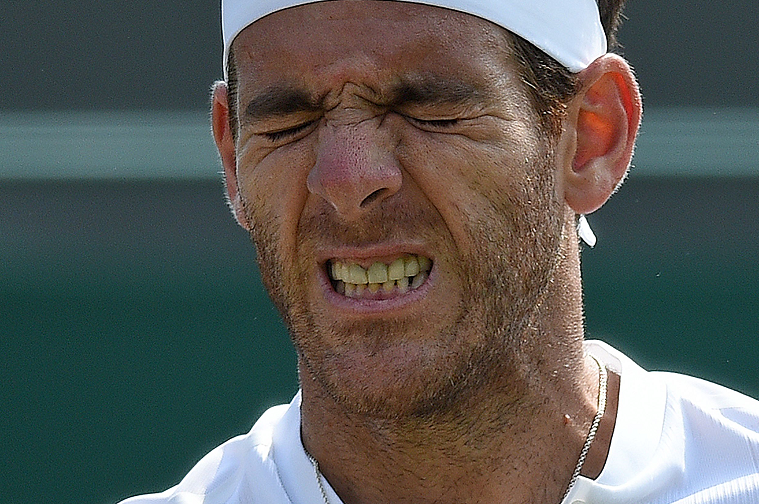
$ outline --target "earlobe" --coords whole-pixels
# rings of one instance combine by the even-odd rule
[[[234,105],[228,102],[228,89],[225,82],[219,81],[214,84],[212,99],[212,126],[214,138],[224,170],[224,177],[228,200],[232,211],[239,224],[246,230],[250,230],[245,217],[237,178],[236,150],[235,141],[230,127],[229,116],[229,107]]]
[[[570,105],[568,117],[571,122],[565,129],[564,135],[570,135],[572,148],[563,168],[565,199],[568,205],[578,214],[589,214],[604,204],[624,178],[631,160],[642,111],[641,100],[637,84],[629,65],[619,56],[608,54],[598,59],[579,75],[582,89]]]

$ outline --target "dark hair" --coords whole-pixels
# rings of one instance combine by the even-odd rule
[[[229,126],[234,140],[236,141],[237,137],[237,102],[238,94],[237,92],[238,82],[235,58],[233,47],[229,47],[226,64],[227,84],[228,93],[227,97],[228,101],[228,114]]]
[[[566,106],[569,101],[578,91],[578,81],[576,76],[553,58],[526,40],[516,35],[512,35],[514,53],[521,68],[522,80],[527,87],[541,125],[550,135],[555,136],[559,134]],[[617,46],[616,34],[622,19],[622,11],[626,0],[597,0],[601,20],[607,39],[609,51]],[[230,47],[227,63],[229,111],[230,128],[235,139],[237,135],[237,77],[234,51]]]

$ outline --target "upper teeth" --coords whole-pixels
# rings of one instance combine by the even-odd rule
[[[375,262],[367,269],[355,263],[332,260],[329,268],[332,279],[338,282],[338,290],[351,295],[355,289],[362,291],[367,286],[371,292],[377,292],[381,287],[387,291],[392,290],[396,286],[403,291],[407,290],[411,280],[411,288],[418,288],[426,279],[431,268],[431,260],[425,256],[409,255],[397,259],[388,265],[381,262]]]

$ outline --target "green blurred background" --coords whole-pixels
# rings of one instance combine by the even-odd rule
[[[227,210],[205,112],[210,84],[221,75],[218,3],[195,0],[154,2],[34,1],[5,1],[0,16],[0,266],[0,446],[3,461],[0,502],[110,503],[134,493],[159,490],[175,483],[203,454],[229,437],[247,431],[265,407],[288,400],[297,388],[294,356],[287,335],[259,282],[252,247]],[[600,240],[596,249],[583,252],[588,334],[616,345],[649,368],[674,370],[702,376],[758,397],[759,271],[759,67],[758,2],[751,0],[722,3],[703,0],[632,0],[620,40],[642,83],[647,110],[631,180],[590,221]]]

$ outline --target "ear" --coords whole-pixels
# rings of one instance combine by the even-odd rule
[[[236,104],[229,104],[228,95],[228,88],[225,82],[219,81],[214,84],[213,90],[211,115],[213,135],[221,160],[224,170],[224,177],[229,205],[238,223],[246,230],[250,231],[243,209],[237,176],[236,147],[229,121],[229,107]]]
[[[563,183],[565,201],[577,214],[588,214],[601,207],[624,179],[630,164],[642,113],[642,105],[639,89],[631,68],[623,58],[613,54],[606,54],[595,61],[579,74],[581,91],[570,103],[561,145],[564,155],[562,159]]]

